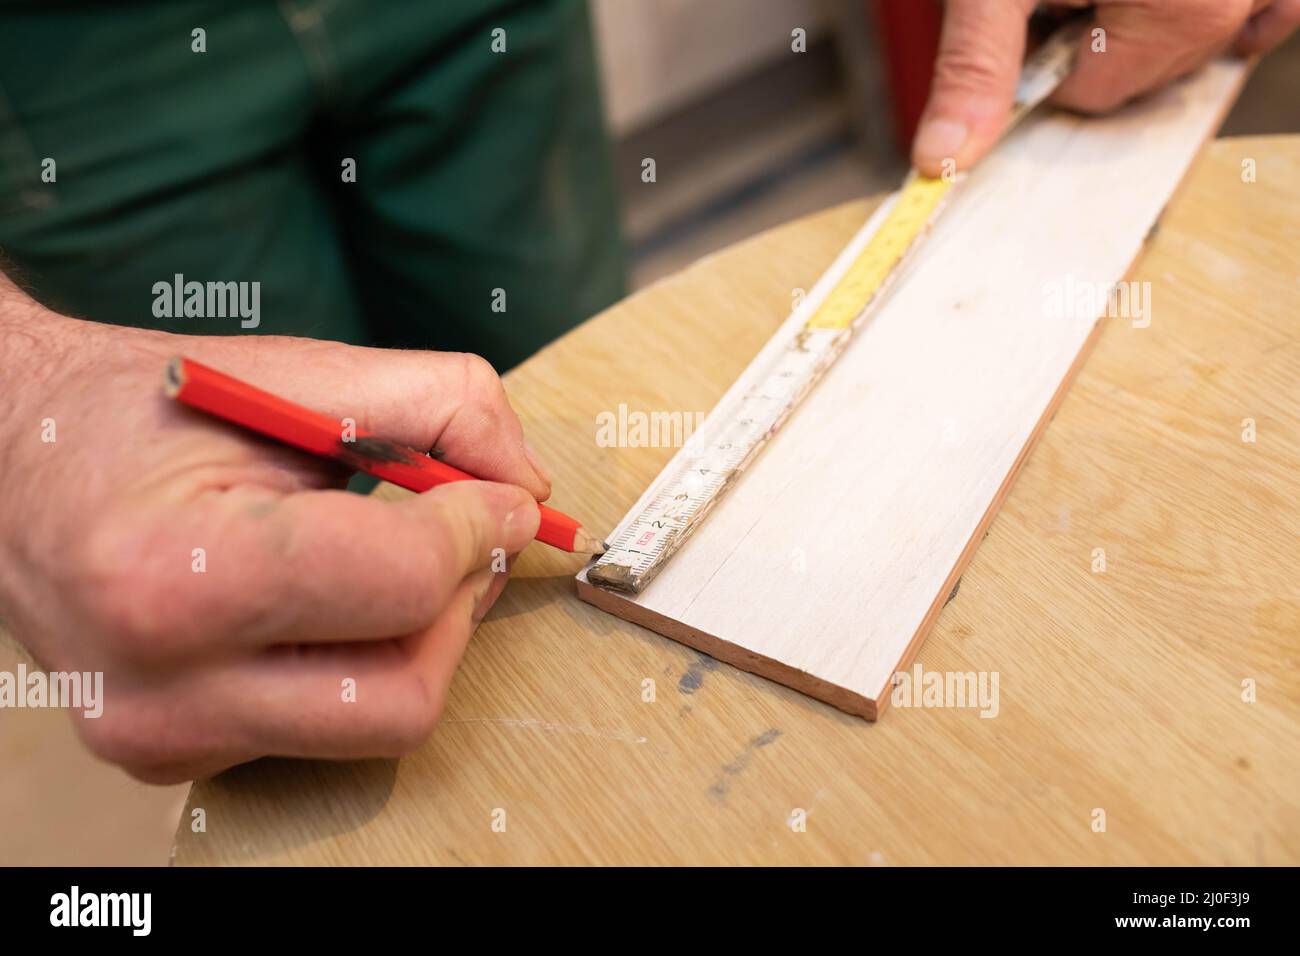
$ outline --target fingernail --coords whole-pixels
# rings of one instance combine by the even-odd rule
[[[540,513],[536,503],[515,508],[506,515],[502,525],[503,548],[510,554],[518,553],[534,539],[540,522]]]
[[[540,480],[549,488],[551,484],[551,478],[549,472],[541,462],[538,456],[527,440],[523,440],[523,446],[524,452],[527,459],[533,468]]]
[[[955,159],[968,138],[969,130],[966,124],[959,121],[941,118],[925,121],[917,137],[914,151],[918,158],[937,162],[950,158]]]

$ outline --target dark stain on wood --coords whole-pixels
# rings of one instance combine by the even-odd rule
[[[768,746],[781,736],[780,729],[772,728],[751,739],[744,750],[733,761],[721,767],[721,773],[708,790],[710,796],[720,800],[725,800],[731,787],[732,780],[742,774],[748,766],[757,750]]]
[[[952,590],[945,601],[943,606],[945,607],[956,597],[959,591],[962,579],[959,577]]]
[[[684,694],[693,694],[702,686],[705,674],[718,669],[719,663],[714,659],[707,656],[701,655],[688,669],[678,682],[678,691]]]

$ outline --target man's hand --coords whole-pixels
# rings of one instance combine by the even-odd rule
[[[1054,95],[1055,104],[1085,112],[1106,112],[1185,75],[1229,47],[1244,55],[1262,52],[1282,43],[1300,23],[1300,0],[1096,0],[1094,28],[1103,31],[1104,52],[1090,30],[1083,38],[1076,68]],[[1028,17],[1037,4],[1032,0],[948,0],[932,90],[913,149],[913,164],[926,175],[939,176],[945,159],[954,159],[959,169],[969,168],[988,152],[1005,128],[1024,56]],[[1065,0],[1057,6],[1087,7],[1091,0]]]
[[[74,721],[91,749],[146,781],[182,781],[265,755],[347,758],[398,755],[420,745],[436,719],[471,631],[499,594],[507,576],[492,569],[532,541],[550,482],[528,450],[499,380],[486,362],[469,355],[371,350],[299,339],[185,337],[95,325],[55,316],[24,297],[0,276],[0,478],[0,616],[46,669],[104,672],[104,714]],[[166,358],[180,352],[315,409],[356,420],[356,426],[421,449],[439,448],[449,462],[492,481],[454,483],[396,504],[347,493],[342,471],[176,405],[162,395]]]

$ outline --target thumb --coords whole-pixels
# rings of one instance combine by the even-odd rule
[[[1278,46],[1300,25],[1300,0],[1279,0],[1261,9],[1256,3],[1257,11],[1243,27],[1235,44],[1235,51],[1242,55],[1250,55],[1265,52]]]
[[[931,91],[913,147],[913,163],[923,175],[940,176],[945,159],[954,160],[960,170],[975,164],[993,146],[1005,127],[1014,98],[1025,47],[1028,17],[1033,4],[1032,0],[949,0],[946,6],[938,56]]]

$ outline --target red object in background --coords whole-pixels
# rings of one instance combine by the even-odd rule
[[[938,51],[942,16],[941,4],[936,0],[873,0],[892,97],[896,133],[900,146],[906,151],[910,151],[929,92]]]
[[[167,365],[167,393],[177,401],[319,457],[340,461],[349,466],[412,491],[423,492],[444,483],[477,479],[473,476],[412,449],[357,429],[353,438],[344,442],[340,421],[279,397],[195,361],[177,356]],[[548,506],[538,504],[542,519],[535,539],[570,553],[581,549],[590,554],[593,539],[576,520]]]

